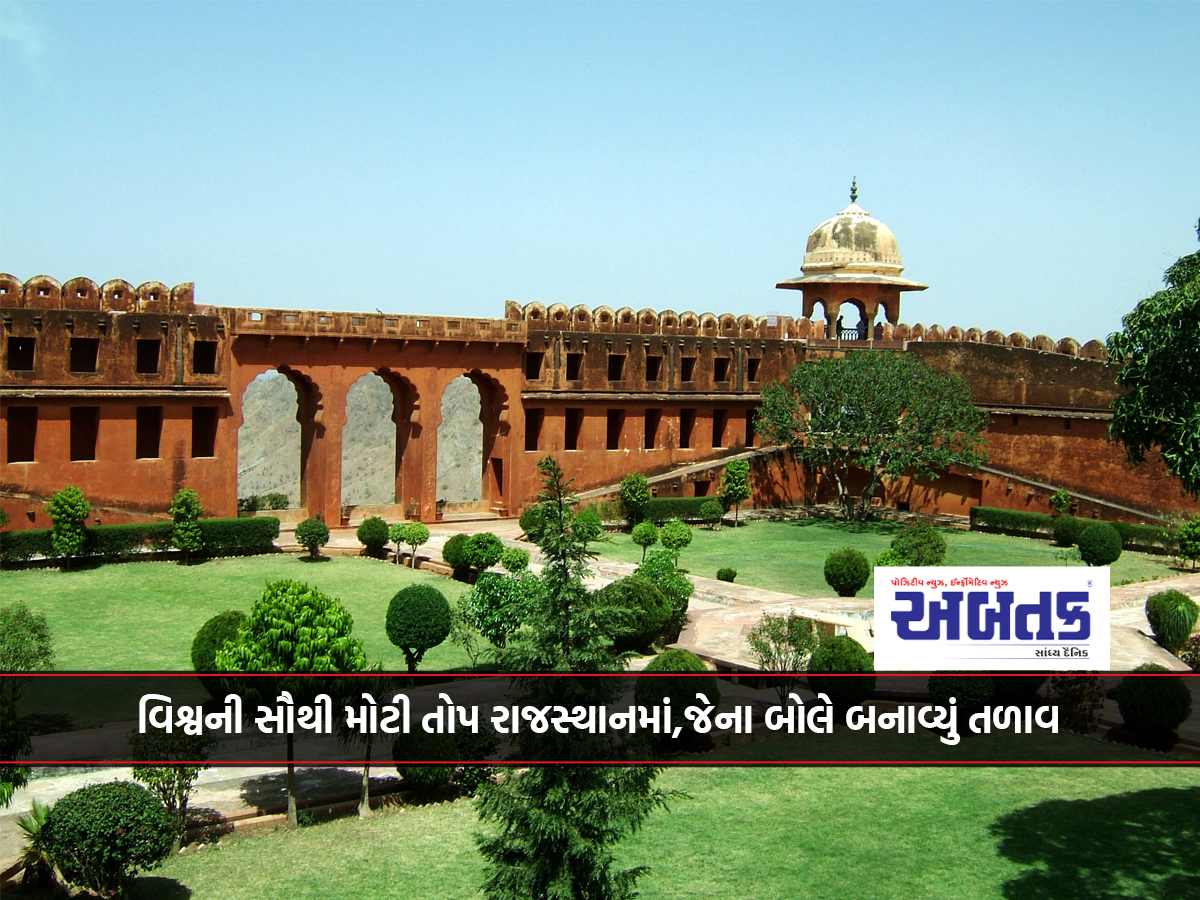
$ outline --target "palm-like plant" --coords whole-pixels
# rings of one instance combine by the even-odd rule
[[[26,844],[19,861],[24,869],[23,883],[45,886],[55,881],[54,865],[47,853],[41,838],[41,830],[50,812],[50,806],[34,798],[30,811],[17,818],[16,823],[25,835]]]

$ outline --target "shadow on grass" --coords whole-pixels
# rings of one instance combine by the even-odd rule
[[[190,888],[174,879],[160,876],[154,876],[142,875],[133,880],[131,888],[126,892],[126,896],[134,900],[141,898],[157,900],[187,900],[194,894]]]
[[[1182,789],[1162,788],[1114,795],[1091,800],[1049,801],[1009,813],[993,823],[989,830],[998,839],[998,855],[1029,868],[1003,885],[1003,896],[1009,900],[1177,900],[1187,897],[1200,897],[1200,786]]]
[[[345,795],[354,796],[361,787],[361,772],[337,768],[298,768],[296,772],[297,798],[301,805],[320,798]],[[256,809],[274,809],[287,806],[286,773],[281,772],[247,779],[242,783],[240,795],[243,802]],[[380,763],[378,768],[383,768],[385,763]]]
[[[851,534],[876,533],[883,535],[894,535],[902,529],[903,523],[882,520],[848,521],[839,519],[823,518],[796,519],[788,523],[791,527],[802,528],[817,527],[833,532]]]

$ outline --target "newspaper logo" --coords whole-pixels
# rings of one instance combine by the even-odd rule
[[[1105,567],[879,567],[874,570],[875,586],[874,640],[876,669],[883,671],[1029,670],[1034,671],[1108,670],[1110,661],[1109,632],[1109,569]]]

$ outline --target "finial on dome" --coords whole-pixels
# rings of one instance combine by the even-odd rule
[[[857,190],[856,175],[852,180],[852,184],[850,194],[851,203],[856,203],[858,194]]]

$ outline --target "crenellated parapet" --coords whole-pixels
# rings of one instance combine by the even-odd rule
[[[161,282],[151,281],[136,287],[124,280],[116,279],[108,281],[101,285],[85,277],[75,277],[62,284],[48,275],[37,275],[23,282],[9,273],[0,273],[0,307],[16,309],[62,309],[66,310],[190,314],[196,312],[194,300],[194,283],[188,282],[170,288]]]

